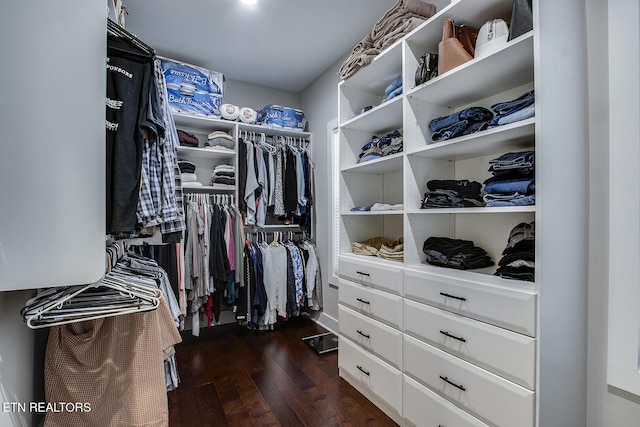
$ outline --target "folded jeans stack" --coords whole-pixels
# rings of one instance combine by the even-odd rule
[[[362,163],[367,161],[376,159],[393,154],[400,153],[403,149],[403,138],[399,130],[395,130],[387,134],[386,136],[380,137],[375,136],[361,148],[362,152],[360,153],[358,163]]]
[[[513,152],[507,153],[489,161],[490,165],[489,170],[494,176],[484,181],[485,187],[485,194],[483,198],[487,207],[520,206],[531,205],[535,204],[535,151],[525,151],[521,152]]]
[[[434,208],[450,208],[479,207],[483,206],[481,195],[481,190],[482,186],[479,182],[466,180],[431,180],[427,182],[427,190],[421,202],[421,209]]]
[[[398,75],[385,89],[386,101],[388,101],[394,98],[402,93],[403,89],[402,79],[402,75]]]
[[[353,75],[361,68],[370,64],[377,55],[417,27],[436,13],[437,9],[434,5],[418,0],[398,0],[396,4],[383,15],[370,32],[359,42],[355,45],[349,57],[341,66],[337,74],[341,79],[345,79]]]
[[[535,116],[535,99],[534,90],[527,92],[515,99],[495,104],[491,106],[491,110],[497,115],[491,120],[490,127],[512,123],[526,119]]]
[[[214,168],[211,179],[211,185],[218,184],[235,185],[235,167],[231,165],[225,164],[223,165],[216,165]]]
[[[487,252],[482,248],[475,246],[474,242],[468,240],[445,238],[447,237],[428,237],[423,244],[423,251],[426,255],[426,262],[430,264],[445,267],[464,270],[490,267],[494,264]]]
[[[430,121],[429,128],[433,133],[431,136],[431,142],[439,142],[457,137],[474,133],[488,128],[489,122],[493,117],[493,113],[489,110],[483,107],[476,106],[467,108],[450,115],[438,117]]]
[[[498,264],[499,266],[494,275],[509,279],[513,279],[527,281],[535,281],[535,222],[528,223],[520,223],[511,230],[508,240],[507,246],[502,253],[503,256]]]

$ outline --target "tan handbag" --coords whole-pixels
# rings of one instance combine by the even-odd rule
[[[478,34],[477,30],[469,28],[463,25],[455,25],[452,20],[448,19],[444,21],[442,41],[438,45],[438,76],[474,58],[474,48]]]

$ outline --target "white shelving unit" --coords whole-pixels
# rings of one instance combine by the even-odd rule
[[[541,425],[540,384],[546,391],[566,386],[551,375],[553,362],[542,359],[540,347],[540,316],[564,318],[563,308],[541,308],[540,290],[562,284],[540,282],[551,273],[540,254],[549,244],[536,235],[536,269],[534,282],[505,279],[494,275],[511,230],[518,224],[536,222],[537,232],[543,215],[540,200],[542,193],[537,184],[536,205],[492,208],[419,209],[428,181],[434,179],[466,179],[482,182],[490,177],[489,161],[507,152],[532,150],[536,151],[536,184],[543,168],[560,180],[564,172],[555,165],[541,164],[559,141],[540,140],[542,125],[535,117],[433,144],[428,124],[433,119],[473,106],[489,107],[498,102],[514,99],[540,85],[534,73],[541,58],[535,47],[538,35],[536,29],[509,42],[504,48],[485,57],[474,59],[415,88],[414,75],[421,54],[437,51],[445,18],[477,28],[494,17],[510,21],[512,0],[454,0],[450,2],[434,2],[440,12],[379,56],[368,66],[339,84],[340,188],[339,322],[340,336],[339,370],[343,377],[401,425],[512,426],[525,427]],[[470,240],[488,252],[496,266],[475,270],[463,271],[428,265],[423,250],[424,241],[432,236]],[[396,262],[351,253],[351,243],[379,236],[404,240],[404,262]],[[405,152],[358,164],[360,149],[374,135],[380,135],[397,128],[402,130]],[[351,208],[376,203],[404,203],[402,211],[354,212]],[[384,88],[400,73],[403,77],[404,94],[384,103]],[[559,412],[560,403],[548,402],[546,419],[563,420],[553,425],[566,425],[567,415]],[[558,226],[566,217],[546,218],[545,225]],[[382,353],[385,346],[401,346],[401,353]],[[549,342],[558,338],[555,331],[547,331]],[[352,333],[355,325],[363,333],[371,339]],[[569,379],[574,385],[581,382],[577,375]],[[360,113],[366,105],[374,105],[368,112]],[[580,309],[569,312],[577,320]],[[569,364],[569,357],[561,357],[563,364]],[[570,415],[580,419],[579,409]],[[537,100],[536,114],[542,110]]]
[[[266,126],[206,117],[194,116],[182,113],[173,113],[174,120],[177,128],[195,135],[199,141],[199,147],[178,146],[178,159],[187,160],[195,163],[198,182],[203,185],[193,186],[183,185],[183,193],[233,194],[238,197],[238,190],[237,185],[211,184],[211,176],[215,166],[221,164],[229,164],[237,166],[238,162],[237,146],[239,139],[247,133],[263,133],[273,136],[282,136],[311,141],[312,133],[297,130]],[[205,146],[209,133],[220,129],[230,134],[234,138],[235,150],[228,150]],[[272,219],[268,218],[271,223],[266,224],[263,230],[294,230],[300,227],[296,224],[281,224]]]

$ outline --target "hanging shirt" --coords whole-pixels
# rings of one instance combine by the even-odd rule
[[[274,202],[274,216],[281,217],[286,215],[284,201],[284,152],[282,148],[278,148],[275,155],[275,169]]]
[[[255,191],[259,188],[258,181],[255,170],[256,170],[255,159],[255,152],[253,144],[249,141],[245,140],[247,156],[246,158],[247,166],[247,175],[245,187],[244,197],[247,207],[247,215],[245,220],[247,225],[256,225],[256,204]]]

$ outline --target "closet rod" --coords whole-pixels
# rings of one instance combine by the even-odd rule
[[[137,47],[148,53],[152,56],[152,59],[155,59],[156,54],[155,50],[128,31],[113,21],[109,18],[107,18],[107,30],[112,34],[119,37],[124,38],[130,41]]]

